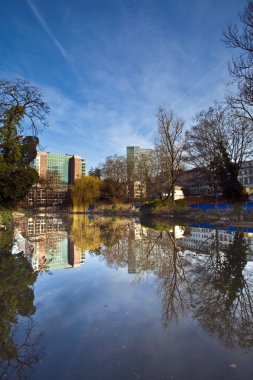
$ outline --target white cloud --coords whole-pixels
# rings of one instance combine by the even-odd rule
[[[67,53],[66,51],[61,44],[54,36],[50,28],[46,22],[38,8],[33,0],[27,0],[27,3],[31,9],[33,13],[49,37],[55,45],[65,59],[67,58]]]

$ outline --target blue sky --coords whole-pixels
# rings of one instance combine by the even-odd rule
[[[215,99],[222,99],[228,80],[227,63],[233,52],[225,47],[221,40],[221,35],[228,21],[238,23],[238,11],[242,10],[247,1],[239,0],[57,0],[1,0],[0,13],[0,77],[9,79],[19,77],[27,79],[42,89],[43,94],[51,109],[49,120],[50,127],[40,135],[40,143],[47,151],[63,153],[79,154],[86,158],[88,168],[104,161],[105,157],[114,154],[125,154],[126,145],[139,145],[143,147],[152,147],[157,126],[156,115],[159,105],[172,110],[184,119],[188,128],[191,124],[195,113],[210,106]]]

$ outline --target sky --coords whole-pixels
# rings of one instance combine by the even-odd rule
[[[234,52],[223,45],[221,38],[228,22],[239,23],[238,12],[243,10],[247,0],[70,0],[0,0],[0,78],[8,79],[23,78],[40,88],[51,110],[48,119],[49,127],[39,135],[41,147],[48,152],[78,154],[86,159],[88,169],[103,163],[106,157],[114,154],[125,155],[126,146],[137,145],[144,147],[152,147],[157,129],[157,111],[160,106],[172,111],[185,120],[185,129],[190,128],[196,113],[208,108],[216,100],[222,100],[228,88],[229,77],[227,67],[228,62]]]

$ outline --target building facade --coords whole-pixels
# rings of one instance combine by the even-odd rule
[[[141,148],[138,146],[129,146],[126,148],[127,170],[127,174],[129,186],[129,194],[130,198],[137,199],[143,199],[147,197],[147,191],[145,182],[140,181],[139,174],[140,165],[144,163],[146,165],[151,165],[151,157],[153,150],[145,148]]]
[[[213,183],[209,173],[206,169],[202,168],[193,168],[195,169],[188,170],[181,173],[178,177],[177,181],[177,185],[181,186],[186,196],[209,195],[214,195],[215,191],[218,187]]]
[[[238,179],[248,193],[253,193],[253,160],[249,160],[242,163],[242,166],[240,170],[238,175]]]
[[[75,179],[80,178],[84,174],[85,176],[85,160],[79,156],[75,155],[64,154],[60,154],[45,152],[38,152],[35,161],[34,159],[33,167],[38,171],[40,178],[45,178],[51,176],[56,178],[64,184],[68,185],[73,183]]]
[[[85,175],[85,160],[79,156],[75,155],[51,153],[42,151],[40,151],[32,164],[33,167],[38,171],[40,179],[40,183],[32,187],[28,195],[28,205],[35,206],[50,206],[62,204],[65,200],[67,202],[69,186],[74,183],[74,181],[84,175]]]

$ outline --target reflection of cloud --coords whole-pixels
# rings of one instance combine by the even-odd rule
[[[185,230],[185,228],[184,227],[175,225],[175,237],[176,239],[180,239],[183,238]]]

